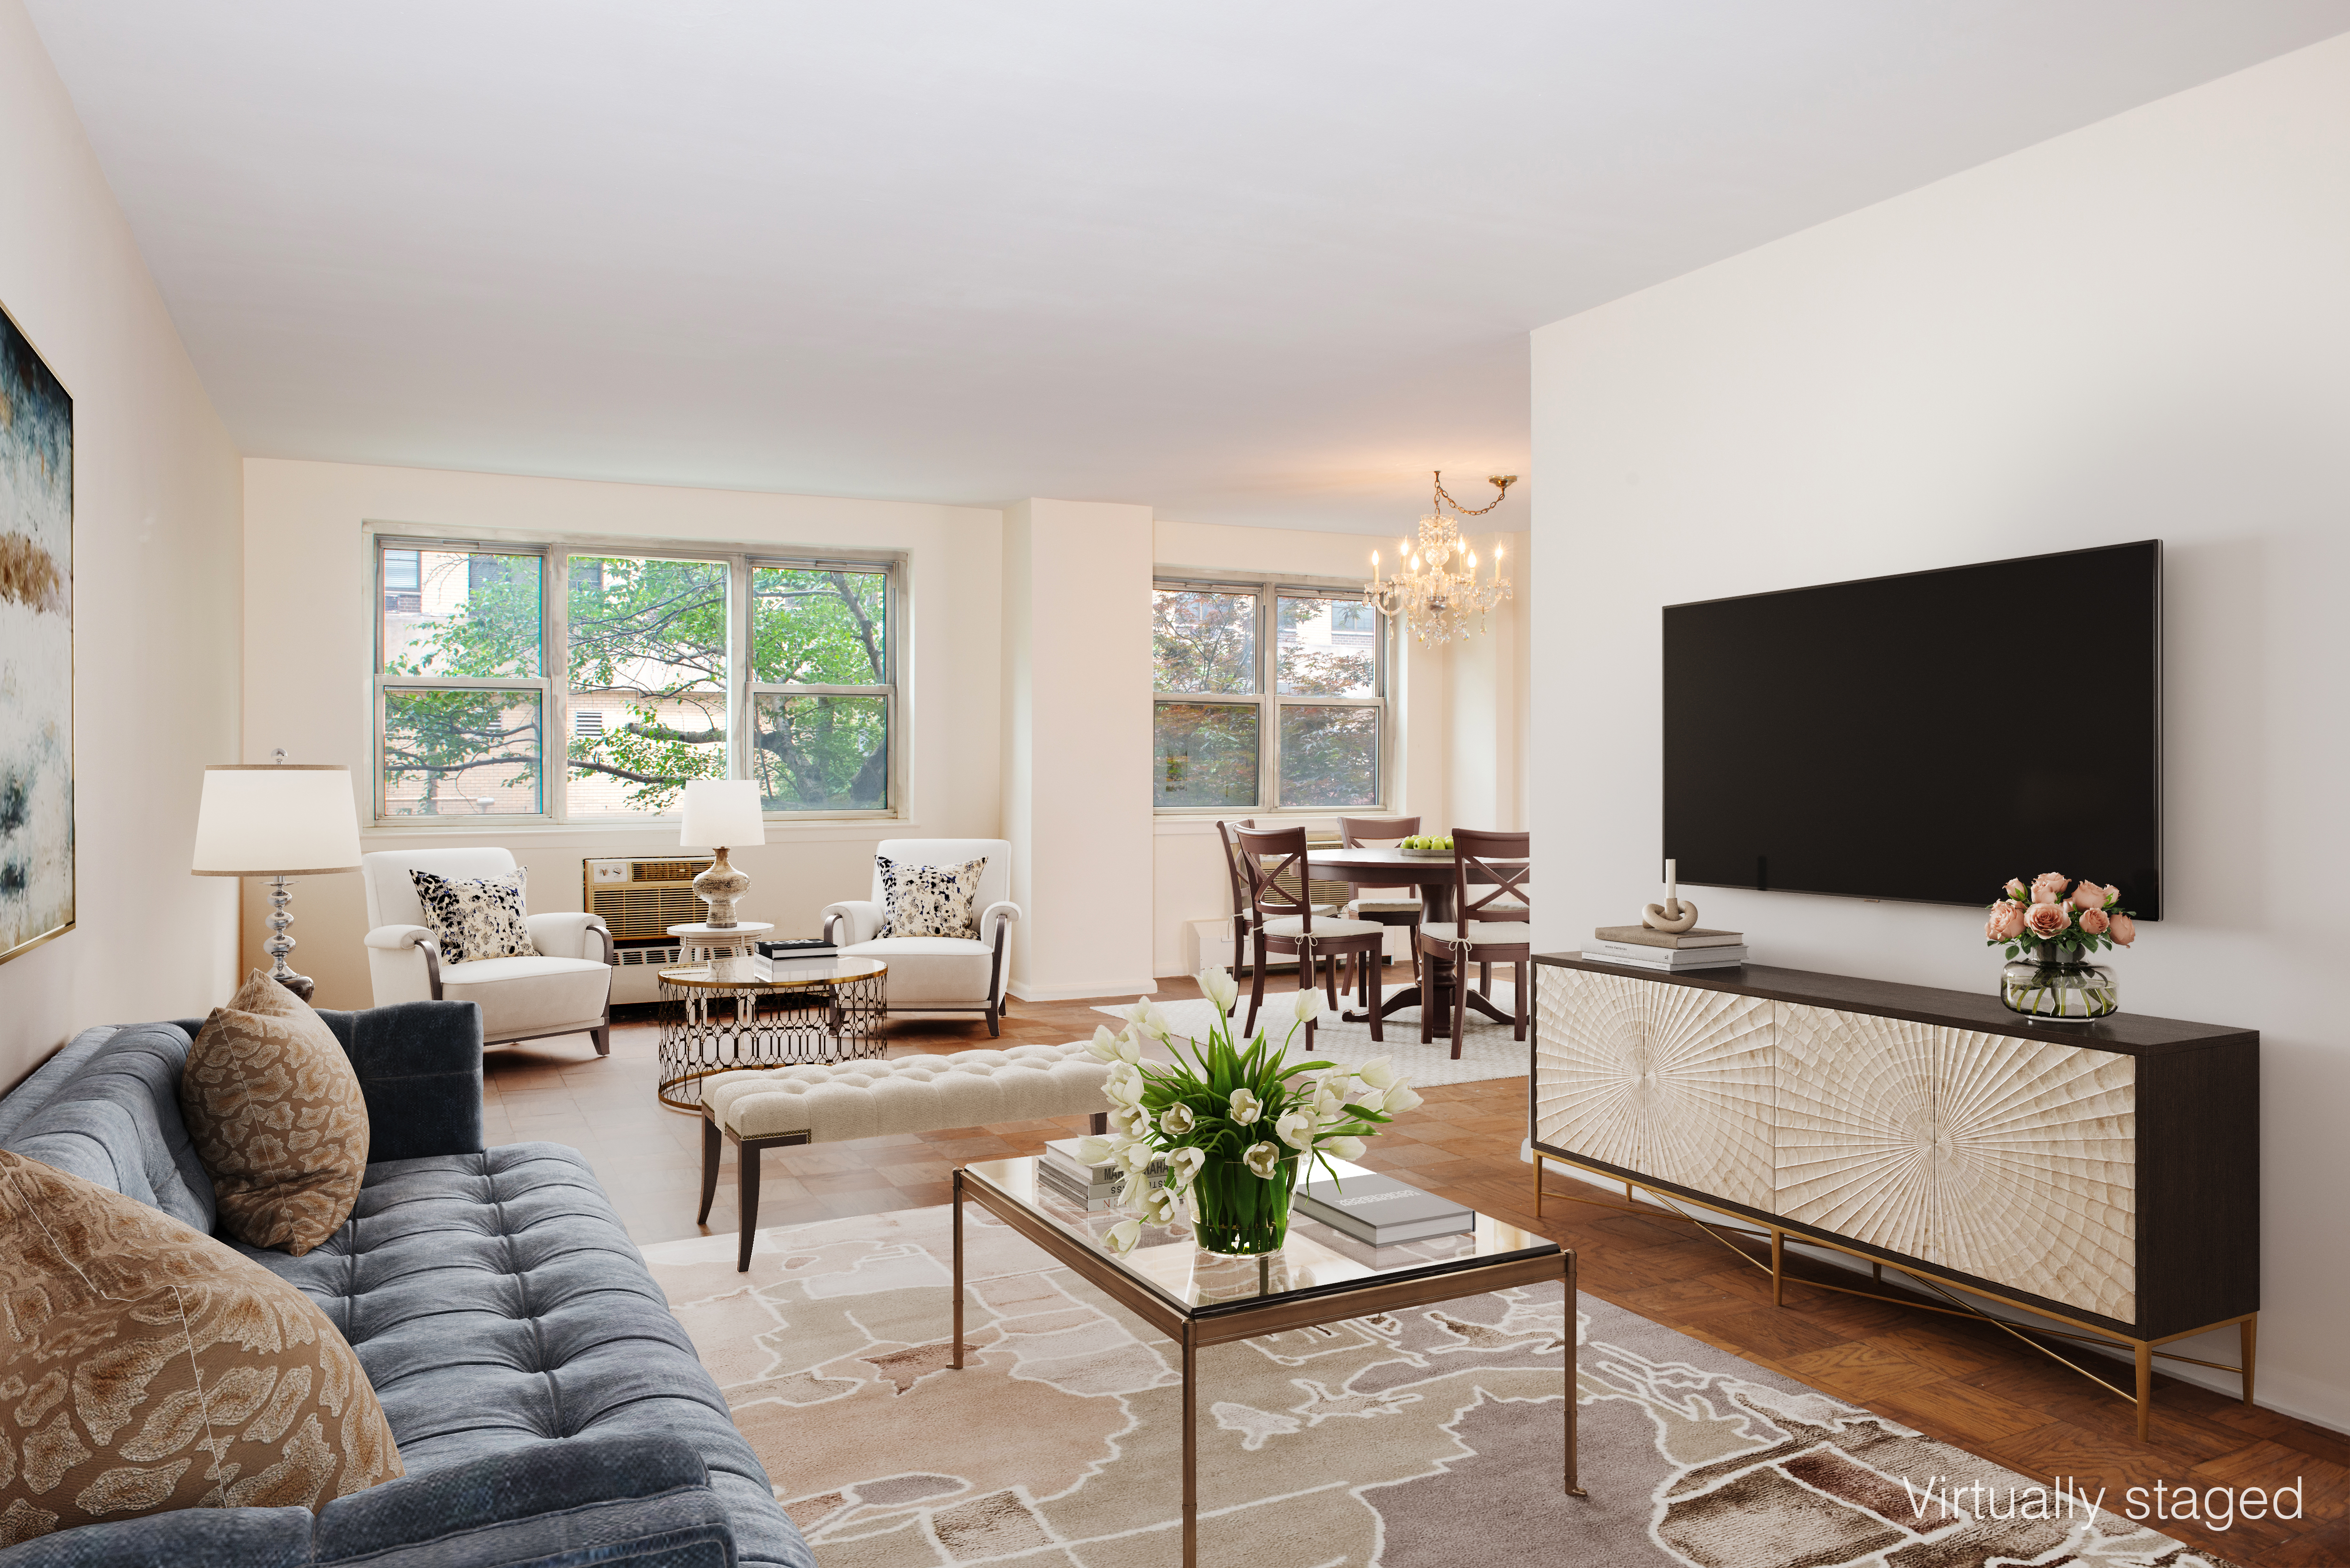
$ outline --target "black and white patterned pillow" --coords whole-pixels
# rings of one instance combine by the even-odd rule
[[[884,894],[884,915],[880,937],[938,937],[975,939],[979,933],[974,898],[986,860],[984,857],[954,866],[905,865],[878,855],[876,859]]]
[[[456,879],[413,869],[410,873],[422,907],[426,923],[437,940],[442,962],[451,964],[494,958],[540,956],[531,940],[525,923],[525,869],[518,867],[513,874],[476,879]]]

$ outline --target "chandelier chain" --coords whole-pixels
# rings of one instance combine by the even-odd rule
[[[1497,487],[1497,496],[1484,507],[1474,509],[1466,508],[1443,487],[1440,481],[1440,471],[1434,471],[1436,497],[1440,502],[1449,504],[1461,515],[1469,516],[1483,515],[1497,507],[1506,496],[1507,488],[1517,480],[1515,475],[1502,475],[1489,476],[1489,483]]]

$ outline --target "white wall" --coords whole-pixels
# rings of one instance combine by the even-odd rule
[[[264,761],[279,745],[296,761],[345,763],[363,780],[371,767],[369,568],[360,527],[372,521],[459,537],[565,534],[714,544],[905,551],[907,603],[901,709],[909,786],[901,821],[771,827],[767,846],[734,851],[734,863],[754,877],[745,916],[815,935],[816,912],[832,900],[868,896],[873,844],[888,836],[996,836],[1001,820],[998,691],[1001,515],[996,510],[256,459],[245,463],[246,761]],[[529,870],[534,909],[580,909],[584,858],[675,853],[674,826],[490,826],[473,833],[387,827],[364,834],[367,849],[408,844],[506,846]],[[295,966],[317,980],[320,1006],[366,1006],[371,992],[363,952],[364,901],[357,876],[307,877],[295,884]],[[258,883],[246,894],[246,953],[258,958],[265,908]]]
[[[1151,990],[1150,932],[1124,905],[1151,880],[1151,517],[1147,505],[1031,499],[1016,504],[1004,514],[1004,827],[1014,846],[1013,898],[1025,911],[1015,942],[1009,989],[1022,999],[1055,1001]]]
[[[1389,691],[1398,732],[1388,805],[1395,813],[1419,815],[1430,834],[1459,826],[1513,827],[1522,825],[1521,627],[1530,587],[1524,566],[1525,537],[1471,532],[1481,556],[1496,538],[1506,542],[1517,596],[1495,610],[1485,630],[1448,649],[1419,643],[1406,628],[1396,639]],[[1367,580],[1372,550],[1379,549],[1391,570],[1392,538],[1159,521],[1156,525],[1156,567],[1162,572]],[[1232,892],[1211,818],[1170,815],[1155,821],[1152,962],[1156,975],[1187,974],[1194,962],[1187,934],[1191,922],[1230,916]],[[1278,819],[1317,827],[1336,826],[1331,813],[1284,813]]]
[[[75,399],[76,821],[78,865],[77,929],[0,967],[0,1089],[12,1085],[81,1026],[203,1012],[233,988],[237,953],[233,885],[188,875],[202,767],[235,759],[238,716],[239,599],[238,459],[195,374],[43,47],[17,0],[0,0],[0,300]]]
[[[2257,1027],[2264,1038],[2262,1403],[2350,1428],[2350,1344],[2340,1333],[2350,1275],[2338,1210],[2350,1179],[2350,1037],[2341,1000],[2341,955],[2350,944],[2350,826],[2342,808],[2350,627],[2350,37],[2339,38],[2104,122],[1543,329],[1534,336],[1536,589],[1546,614],[1533,628],[1534,826],[1545,860],[1538,945],[1557,950],[1653,897],[1659,849],[1659,607],[1669,603],[2145,538],[2167,541],[2167,912],[2116,965],[2133,1011]],[[1993,981],[1974,911],[1700,889],[1707,924],[1742,929],[1768,962],[1981,991]],[[2017,625],[1982,628],[1981,677],[2025,695],[2066,689],[2094,701],[2095,675],[2047,672],[2026,629],[2078,646],[2062,606],[2019,606]],[[1985,770],[2018,742],[2063,747],[2095,781],[2095,726],[2074,734],[1981,736]],[[1823,659],[1898,658],[1898,649],[1845,647],[1823,627]],[[1871,768],[1865,745],[1821,768]]]

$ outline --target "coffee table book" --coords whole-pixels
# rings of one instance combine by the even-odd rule
[[[1360,1172],[1339,1181],[1325,1179],[1301,1186],[1294,1199],[1294,1210],[1375,1248],[1470,1232],[1476,1225],[1475,1211],[1385,1175]]]

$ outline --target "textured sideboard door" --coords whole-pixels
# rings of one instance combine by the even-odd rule
[[[1543,966],[1537,967],[1534,1137],[1547,1145],[1767,1212],[1773,1204],[1772,1002],[1751,997],[1666,985],[1624,976]]]
[[[1872,1015],[1776,1002],[1778,1212],[1793,1222],[1909,1255],[1945,1268],[2126,1322],[2137,1319],[2136,1060],[2115,1053]]]

